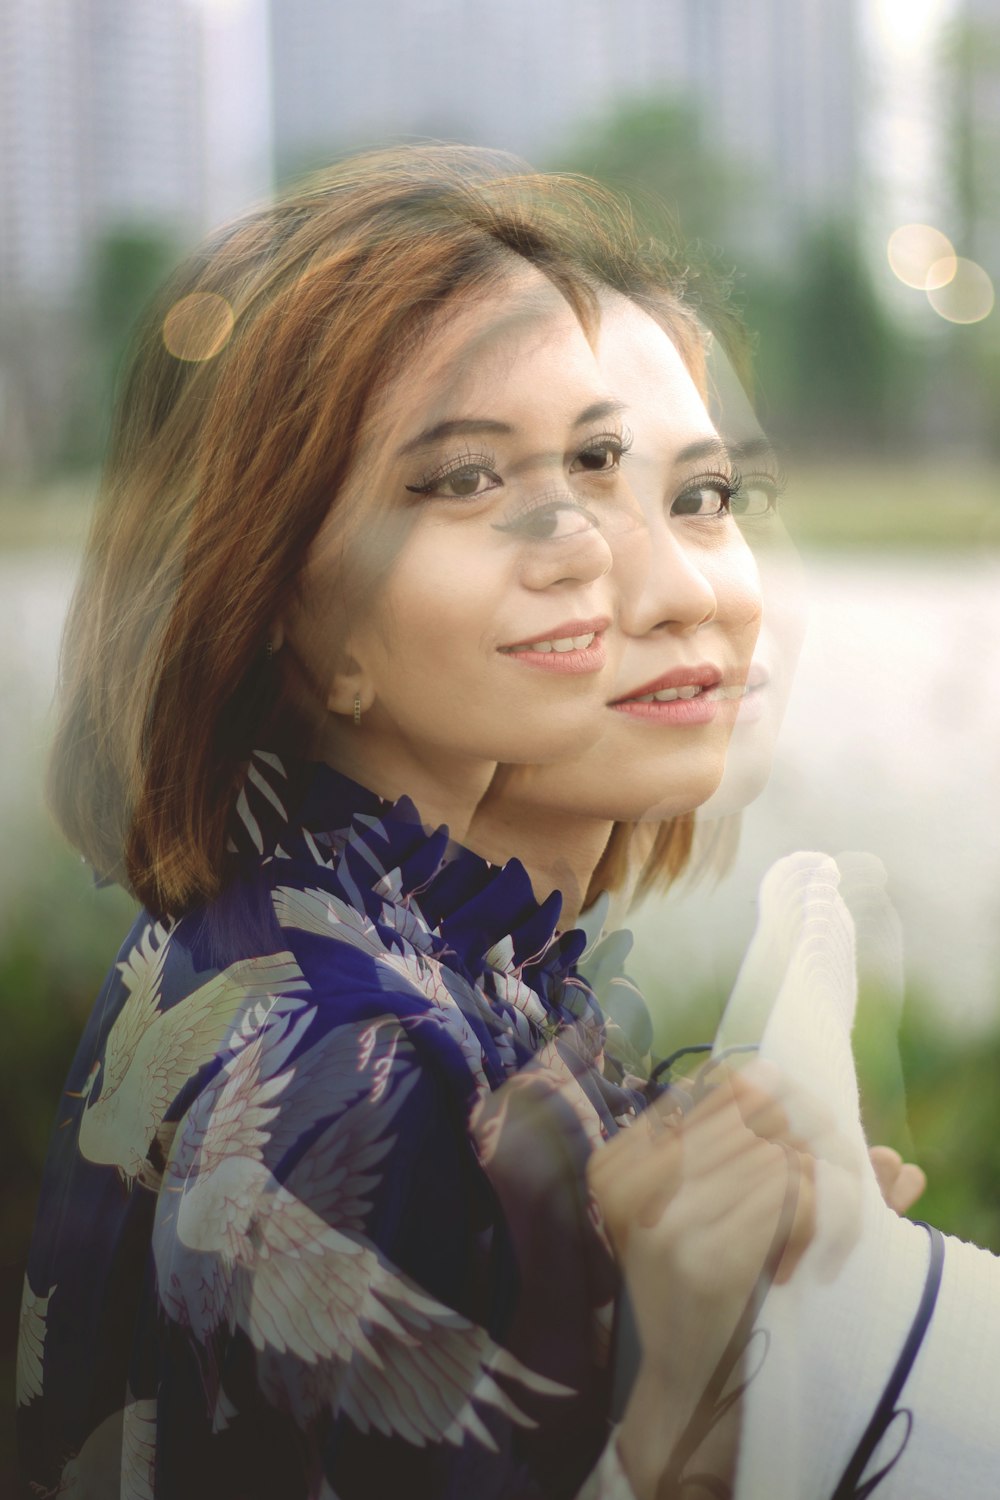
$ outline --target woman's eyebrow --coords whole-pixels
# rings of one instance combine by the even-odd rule
[[[743,462],[749,459],[762,459],[773,465],[777,465],[779,460],[778,452],[768,438],[760,436],[726,446],[726,450],[735,462]]]
[[[729,446],[716,436],[691,443],[678,452],[674,461],[675,467],[679,467],[702,460],[709,459],[725,462],[731,460],[732,454]]]
[[[583,410],[571,425],[576,428],[611,417],[621,416],[627,409],[626,403],[608,398],[592,404]]]
[[[487,418],[469,418],[443,421],[430,428],[426,429],[397,450],[397,458],[403,458],[417,451],[447,438],[485,433],[496,435],[510,435],[514,430],[510,424]]]
[[[442,421],[427,429],[405,443],[397,452],[397,458],[404,458],[419,450],[449,438],[481,434],[500,435],[511,435],[516,430],[511,424],[488,418],[462,418]],[[579,413],[570,425],[574,429],[621,414],[626,409],[624,403],[615,400],[607,399],[593,403]]]

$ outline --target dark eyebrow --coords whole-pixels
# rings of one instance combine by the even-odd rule
[[[770,462],[773,466],[778,467],[780,462],[778,453],[768,438],[762,435],[728,447],[729,454],[736,462],[742,462],[748,459],[763,459]]]
[[[675,467],[681,467],[705,459],[713,459],[724,462],[731,459],[730,449],[721,439],[716,437],[695,442],[687,446],[678,453],[675,460]]]
[[[402,458],[445,439],[457,436],[467,436],[479,433],[487,433],[497,435],[509,435],[513,430],[510,425],[496,420],[472,418],[466,419],[445,420],[425,430],[403,445],[397,452],[397,457]]]
[[[611,417],[621,416],[627,409],[625,403],[611,399],[607,399],[595,403],[585,409],[575,420],[571,426],[576,428]]]
[[[771,442],[765,436],[759,436],[731,445],[726,443],[720,438],[710,438],[690,444],[678,454],[676,461],[678,467],[706,459],[738,464],[752,459],[764,459],[777,468],[779,464],[778,456]]]
[[[510,424],[487,418],[467,418],[443,421],[425,430],[404,444],[397,452],[397,458],[403,458],[419,450],[449,438],[485,434],[510,436],[515,430]],[[575,429],[606,418],[619,415],[625,410],[624,403],[612,400],[601,400],[584,409],[570,424]]]

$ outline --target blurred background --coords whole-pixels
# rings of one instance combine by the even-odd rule
[[[923,1212],[945,1228],[1000,1250],[1000,1006],[1000,690],[1000,316],[992,304],[1000,270],[1000,0],[493,0],[0,0],[0,676],[5,714],[0,757],[0,1119],[3,1178],[0,1356],[9,1379],[24,1253],[52,1112],[81,1023],[132,913],[120,891],[99,890],[48,824],[39,793],[61,624],[86,526],[120,353],[137,310],[176,257],[209,227],[343,149],[401,138],[447,138],[508,148],[535,164],[593,173],[629,193],[652,230],[668,215],[726,277],[755,337],[759,412],[790,470],[784,517],[804,561],[809,630],[769,788],[744,816],[739,855],[725,878],[647,905],[638,915],[634,967],[666,1037],[684,1008],[696,1031],[718,1012],[752,926],[756,883],[772,857],[793,848],[870,849],[883,860],[903,926],[905,976],[860,1031],[871,1131],[917,1156],[932,1180]],[[0,1494],[13,1491],[6,1383],[0,1396]]]

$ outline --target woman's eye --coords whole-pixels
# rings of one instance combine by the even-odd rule
[[[467,467],[443,476],[435,482],[428,493],[449,498],[471,498],[485,493],[497,487],[501,482],[497,475],[488,470],[476,467]]]
[[[564,501],[559,501],[532,507],[509,521],[496,526],[497,530],[535,541],[562,540],[594,527],[598,524],[595,518],[583,507]]]
[[[615,435],[594,441],[579,453],[570,466],[570,472],[609,472],[618,468],[621,462],[625,448],[623,440]]]
[[[671,514],[677,516],[714,517],[729,514],[733,497],[733,491],[728,483],[721,481],[696,485],[685,491],[672,502]]]
[[[502,485],[502,480],[492,466],[492,460],[484,457],[470,455],[468,461],[432,475],[418,484],[404,486],[409,492],[427,498],[444,498],[467,499],[484,495]]]
[[[777,507],[779,488],[775,482],[766,478],[755,478],[743,480],[738,490],[731,495],[730,504],[731,513],[738,518],[748,518],[759,517],[773,512]]]

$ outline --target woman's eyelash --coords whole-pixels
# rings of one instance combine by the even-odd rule
[[[634,438],[630,430],[625,427],[618,430],[608,431],[593,435],[582,444],[575,457],[580,458],[588,454],[596,453],[604,449],[611,449],[619,462],[625,457],[633,446]]]
[[[759,519],[775,512],[778,500],[785,487],[784,477],[778,471],[760,470],[745,474],[734,463],[723,471],[714,471],[696,476],[685,484],[672,503],[672,514],[703,520],[729,516],[739,520]],[[710,511],[684,507],[684,500],[695,500],[708,490],[718,495],[719,505]]]
[[[745,474],[734,466],[728,481],[729,499],[728,510],[738,516],[754,517],[774,513],[780,499],[787,487],[787,479],[782,471],[775,469],[760,470]],[[766,498],[763,507],[750,509],[750,497],[755,492],[763,492]],[[743,503],[744,509],[740,508],[739,501]],[[734,510],[733,500],[738,502]]]
[[[403,486],[408,492],[425,497],[449,480],[465,474],[486,473],[500,482],[496,470],[496,457],[491,453],[468,451],[447,460],[422,476],[417,483]],[[602,456],[609,450],[614,454],[615,462],[611,467],[615,469],[632,446],[633,436],[626,428],[618,431],[603,432],[590,437],[575,451],[574,462],[591,455]],[[599,467],[591,472],[600,472]]]
[[[678,516],[686,516],[700,521],[729,514],[733,498],[738,495],[742,481],[740,474],[734,467],[723,472],[712,471],[698,475],[688,481],[679,489],[671,503],[671,513]],[[704,513],[699,509],[687,509],[682,503],[687,500],[695,500],[707,491],[713,492],[719,498],[718,508]]]
[[[426,496],[448,479],[467,472],[495,472],[496,460],[493,454],[468,452],[447,460],[431,471],[422,476],[417,484],[408,484],[403,487],[411,493]]]
[[[501,521],[493,522],[495,531],[515,533],[524,529],[531,519],[554,515],[559,512],[568,512],[577,515],[589,525],[599,527],[598,519],[567,490],[555,490],[537,495],[525,500]]]

